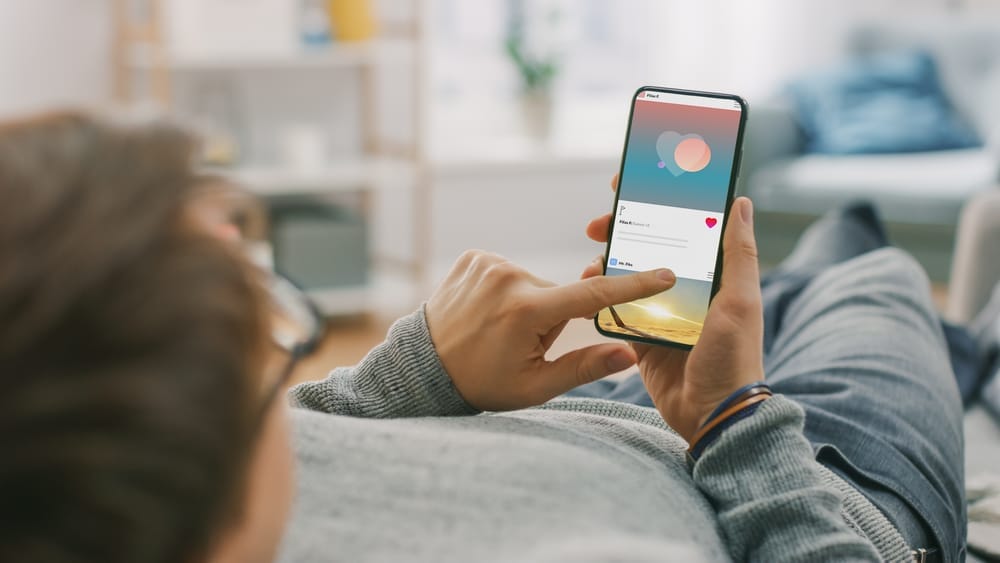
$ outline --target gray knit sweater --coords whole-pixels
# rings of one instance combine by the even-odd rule
[[[292,388],[298,462],[298,497],[282,549],[281,561],[715,561],[719,560],[796,561],[907,560],[907,546],[885,517],[859,493],[814,460],[812,448],[802,434],[803,410],[779,395],[763,403],[755,415],[730,427],[691,468],[685,457],[686,444],[653,409],[594,399],[556,400],[538,408],[506,413],[477,413],[457,394],[434,349],[421,311],[396,322],[386,340],[355,367],[335,369],[326,380]]]

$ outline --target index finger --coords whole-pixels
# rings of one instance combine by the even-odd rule
[[[667,268],[617,276],[598,276],[561,286],[544,289],[545,303],[541,310],[548,316],[550,321],[559,321],[581,317],[591,317],[603,308],[654,295],[666,290],[673,286],[676,280],[674,273]]]
[[[619,174],[616,173],[613,177],[611,181],[611,187],[612,191],[617,191],[617,189],[619,182]]]

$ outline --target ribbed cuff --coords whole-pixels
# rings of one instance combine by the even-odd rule
[[[769,466],[783,459],[790,464],[812,458],[812,448],[801,432],[804,422],[804,413],[799,405],[780,395],[776,395],[760,404],[753,416],[741,420],[730,428],[704,450],[694,469],[696,481],[699,471],[718,472],[733,474],[759,469],[766,472]],[[765,461],[760,458],[765,451],[773,457]]]
[[[842,497],[824,481],[810,444],[803,434],[804,412],[799,405],[779,394],[761,403],[755,414],[732,425],[707,447],[693,468],[694,482],[716,509],[719,523],[726,535],[732,558],[739,560],[753,560],[766,553],[772,561],[878,561],[878,554],[870,541],[854,532],[842,519]]]
[[[436,352],[427,326],[423,307],[417,311],[400,319],[392,325],[384,342],[375,348],[354,368],[337,368],[324,381],[300,384],[289,391],[293,402],[301,407],[354,416],[384,418],[467,415],[479,412],[464,401],[446,372]]]

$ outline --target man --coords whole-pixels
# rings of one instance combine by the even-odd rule
[[[300,492],[280,558],[291,561],[364,560],[868,560],[909,558],[911,548],[941,547],[944,560],[958,560],[961,547],[961,409],[924,278],[910,258],[893,249],[869,253],[818,274],[783,314],[781,331],[765,363],[761,296],[749,200],[737,199],[725,233],[722,287],[710,307],[702,339],[692,352],[617,343],[591,346],[548,362],[543,355],[568,320],[670,288],[674,277],[665,270],[618,277],[595,276],[557,287],[488,252],[467,252],[421,310],[397,322],[384,342],[356,366],[291,390]],[[291,364],[266,345],[265,309],[251,271],[232,247],[205,232],[187,202],[200,182],[190,169],[191,145],[174,131],[112,128],[79,116],[59,116],[0,127],[0,305],[0,443],[5,454],[0,477],[0,561],[272,561],[284,528],[292,486],[285,401],[275,398]],[[598,399],[550,399],[637,362],[655,409]]]

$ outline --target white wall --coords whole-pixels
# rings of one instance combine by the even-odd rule
[[[111,64],[112,24],[108,0],[0,0],[0,118],[31,111],[69,105],[99,106],[108,103],[111,87]]]
[[[551,163],[537,162],[531,165],[487,165],[478,170],[471,167],[445,167],[434,174],[434,191],[430,208],[432,216],[431,235],[431,276],[440,278],[464,249],[477,248],[498,253],[522,265],[541,277],[562,283],[574,280],[588,263],[605,249],[586,238],[584,231],[589,220],[612,210],[613,194],[609,187],[611,178],[617,171],[616,158],[587,160],[568,159]]]

